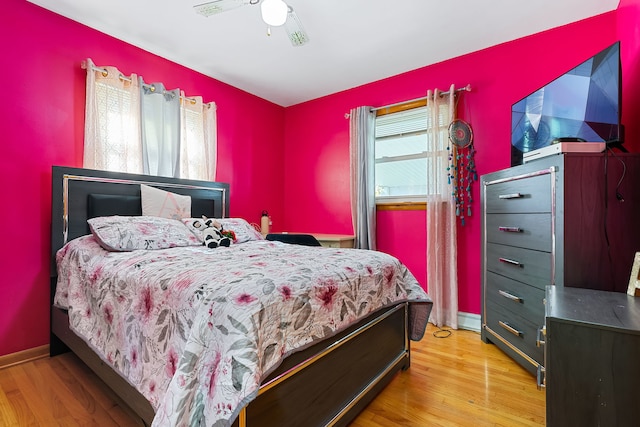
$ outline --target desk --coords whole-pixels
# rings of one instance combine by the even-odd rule
[[[355,236],[351,235],[339,234],[332,234],[301,232],[295,231],[297,232],[288,232],[274,233],[277,234],[302,234],[311,235],[315,237],[320,243],[323,247],[342,248],[353,248],[355,245]]]
[[[320,242],[322,246],[326,247],[341,248],[354,248],[355,237],[353,235],[333,234],[328,234],[310,233]]]

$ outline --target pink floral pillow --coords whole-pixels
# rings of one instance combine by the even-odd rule
[[[264,240],[264,237],[250,224],[244,218],[215,218],[215,220],[221,223],[223,229],[233,231],[237,237],[234,243],[242,243],[254,240]],[[203,238],[202,229],[194,226],[197,221],[202,221],[202,218],[183,218],[182,221],[202,242]]]
[[[186,246],[198,246],[203,243],[180,221],[166,218],[147,216],[109,216],[93,218],[87,221],[91,231],[100,245],[105,249],[111,251],[124,251],[162,249]]]

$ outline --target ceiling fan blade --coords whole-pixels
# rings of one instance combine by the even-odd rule
[[[291,6],[288,6],[288,12],[287,19],[284,25],[286,31],[289,39],[293,46],[301,46],[309,42],[309,38],[295,12]]]
[[[196,13],[200,14],[206,17],[228,11],[237,8],[246,4],[250,4],[248,0],[216,0],[212,1],[193,6]]]

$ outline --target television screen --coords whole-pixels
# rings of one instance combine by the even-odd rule
[[[512,130],[511,134],[512,154],[512,165],[521,163],[523,153],[548,146],[555,140],[569,140],[595,142],[620,142],[621,73],[619,41],[518,102],[512,106]]]

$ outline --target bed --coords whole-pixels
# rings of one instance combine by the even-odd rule
[[[229,209],[229,184],[109,172],[53,166],[52,173],[51,300],[51,356],[72,350],[148,425],[197,425],[201,422],[215,426],[301,426],[347,425],[400,370],[410,368],[410,341],[422,338],[432,303],[408,271],[398,261],[378,252],[301,246],[257,239],[225,248],[209,249],[197,244],[148,250],[122,251],[105,250],[98,227],[113,220],[141,221],[141,185],[191,198],[191,217],[228,218]],[[174,312],[157,305],[143,314],[153,317],[147,322],[129,316],[122,331],[93,322],[91,318],[110,319],[102,313],[109,303],[99,300],[100,309],[82,305],[96,302],[95,293],[120,292],[110,297],[115,307],[141,307],[125,301],[125,293],[144,294],[150,288],[167,292],[178,302],[178,288],[187,295]],[[281,307],[265,309],[275,297],[289,301],[288,284],[306,281],[317,283],[314,288],[289,300],[295,316],[284,315]],[[108,343],[107,334],[120,339],[133,330],[152,330],[141,335],[151,339],[126,352],[120,343]],[[175,340],[167,351],[167,329],[155,326],[191,311],[199,315],[185,314]],[[159,371],[163,360],[154,350],[170,355],[171,369],[163,382],[152,380],[151,372]],[[351,307],[336,289],[347,275],[353,299],[354,289],[361,290]],[[190,282],[184,286],[173,266],[186,265]],[[152,273],[129,279],[128,266],[137,271],[153,265]],[[310,271],[327,271],[338,268],[336,277],[323,276],[322,283]],[[252,315],[235,314],[238,306],[260,306]],[[227,337],[248,329],[254,334],[225,344]],[[286,333],[270,338],[255,322]],[[368,282],[387,285],[367,294],[364,290]],[[190,286],[192,282],[214,284],[205,291]],[[115,267],[113,278],[105,279],[106,264]],[[90,271],[80,261],[93,265],[90,276],[83,276],[77,271]],[[355,272],[362,263],[369,271],[368,277]],[[371,266],[384,265],[384,271],[371,271]],[[243,349],[256,347],[256,357]],[[154,294],[145,299],[156,301],[161,297]],[[145,283],[149,286],[141,290],[133,287]],[[157,358],[155,366],[142,364]],[[374,298],[383,301],[379,307],[373,303]],[[100,276],[94,284],[88,277]],[[265,320],[282,316],[279,322]]]

